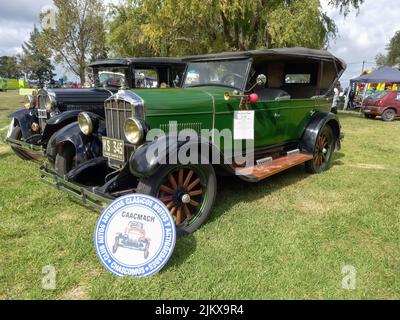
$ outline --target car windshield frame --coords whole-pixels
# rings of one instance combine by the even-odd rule
[[[191,88],[209,86],[215,86],[226,87],[243,91],[246,87],[253,60],[248,58],[244,59],[233,59],[211,60],[204,60],[194,61],[188,62],[184,78],[182,88]],[[239,72],[226,72],[225,76],[234,73],[238,74],[243,76],[243,82],[239,85],[230,85],[226,83],[211,81],[207,82],[207,81],[202,82],[195,84],[187,84],[188,77],[191,72],[195,66],[200,66],[202,63],[205,67],[207,64],[214,65],[213,67],[210,66],[208,71],[212,70],[216,70],[216,64],[220,64],[221,68],[225,64],[231,64],[233,63],[243,63],[242,70]],[[218,80],[222,80],[223,76],[222,77]],[[230,71],[235,71],[233,70],[227,70]]]
[[[100,74],[103,73],[109,72],[110,74],[113,73],[116,75],[124,75],[125,85],[126,87],[128,84],[129,80],[128,78],[131,71],[130,67],[127,65],[111,65],[113,66],[107,65],[102,65],[98,66],[92,67],[92,75],[94,83],[94,87],[97,88],[103,88],[104,84],[100,81]],[[121,83],[118,85],[106,85],[107,88],[121,88]],[[118,72],[114,71],[118,70]]]

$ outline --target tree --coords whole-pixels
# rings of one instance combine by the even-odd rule
[[[29,80],[38,80],[40,84],[42,84],[47,81],[51,81],[55,74],[53,73],[54,69],[48,56],[44,55],[40,49],[40,45],[39,41],[40,37],[40,33],[37,27],[34,25],[34,30],[31,32],[29,41],[25,42],[22,46],[22,52],[19,57],[20,59],[20,67],[22,72],[26,75]]]
[[[21,75],[20,69],[18,63],[17,57],[13,56],[3,56],[1,57],[0,58],[0,77],[5,78],[7,78],[18,79]]]
[[[378,67],[389,66],[395,66],[400,67],[400,31],[397,31],[393,37],[391,39],[388,45],[386,46],[387,54],[378,54],[375,59]]]
[[[113,7],[113,15],[114,21],[110,24],[109,43],[117,55],[128,52],[137,55],[143,52],[147,55],[175,55],[196,54],[229,50],[247,50],[259,48],[302,46],[313,48],[324,48],[337,31],[336,25],[323,11],[319,0],[158,0],[125,0],[122,4]],[[347,14],[352,8],[359,8],[364,0],[330,0],[330,5],[338,7],[343,14]]]
[[[105,9],[100,0],[73,0],[69,1],[59,0],[53,0],[54,4],[57,9],[55,15],[55,29],[47,28],[42,32],[41,41],[41,48],[42,52],[49,52],[54,57],[56,62],[61,62],[65,64],[71,72],[75,74],[79,77],[82,84],[85,82],[86,69],[89,62],[96,59],[105,58],[107,50],[105,46]],[[42,18],[47,14],[42,14]]]

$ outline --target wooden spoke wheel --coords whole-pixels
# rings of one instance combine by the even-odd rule
[[[137,192],[150,195],[155,197],[162,201],[170,211],[171,214],[174,218],[179,236],[186,235],[193,233],[205,223],[212,210],[216,195],[216,178],[214,170],[211,165],[182,166],[178,165],[168,165],[162,167],[159,171],[152,176],[139,181]]]
[[[306,168],[307,172],[312,173],[320,173],[328,169],[331,163],[332,157],[334,151],[335,145],[335,141],[333,132],[330,126],[324,126],[319,133],[316,143],[314,153],[314,158],[306,163]]]
[[[204,199],[206,188],[204,179],[191,168],[178,168],[169,173],[160,186],[160,190],[158,197],[167,207],[175,218],[176,225],[179,225],[183,223],[189,224],[193,217],[195,218],[200,209]]]

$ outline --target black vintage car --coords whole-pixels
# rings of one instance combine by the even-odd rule
[[[104,101],[117,92],[120,88],[171,87],[179,86],[186,66],[181,60],[170,58],[131,58],[129,59],[117,59],[97,61],[90,65],[92,83],[91,88],[81,89],[41,89],[36,96],[29,96],[27,108],[22,109],[10,115],[11,120],[9,133],[5,141],[11,146],[17,156],[24,160],[40,159],[47,151],[48,142],[56,132],[77,121],[78,115],[84,111],[89,112],[100,119],[104,118]],[[79,148],[85,148],[81,144]]]

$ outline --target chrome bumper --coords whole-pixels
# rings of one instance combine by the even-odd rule
[[[6,137],[5,142],[12,147],[23,150],[28,152],[37,154],[43,156],[45,155],[45,151],[42,146],[40,146],[29,144],[23,141],[13,139],[9,138],[7,138]]]
[[[95,188],[90,189],[76,183],[68,181],[64,178],[59,177],[56,173],[45,164],[40,169],[40,177],[43,182],[48,184],[54,187],[59,190],[63,190],[77,199],[81,201],[84,205],[93,209],[97,211],[101,211],[110,204],[113,200],[103,195],[96,193]]]

